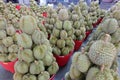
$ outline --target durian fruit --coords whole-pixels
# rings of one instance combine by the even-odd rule
[[[13,77],[14,80],[22,80],[23,75],[19,73],[16,72]]]
[[[33,44],[31,37],[25,33],[21,33],[21,34],[16,33],[15,35],[17,42],[18,46],[20,46],[24,48],[31,48],[32,46],[32,42]]]
[[[59,19],[62,21],[69,19],[69,17],[67,9],[63,8],[65,9],[60,9],[58,15]]]
[[[6,31],[4,30],[0,30],[0,39],[2,39],[6,37],[7,35],[6,36]]]
[[[115,32],[119,26],[118,27],[118,23],[116,19],[112,18],[104,20],[102,24],[101,23],[102,28],[101,26],[102,30],[103,31],[108,34],[111,34]]]
[[[23,74],[27,73],[29,69],[29,64],[28,64],[24,61],[19,61],[17,65],[16,63],[16,72]]]
[[[37,77],[34,75],[29,74],[25,74],[24,76],[23,74],[22,80],[37,80]]]
[[[37,23],[35,18],[33,16],[27,15],[25,16],[23,16],[21,17],[19,25],[20,25],[20,29],[24,32],[28,34],[32,34],[37,27]]]
[[[88,55],[91,61],[97,65],[102,66],[103,65],[107,67],[111,67],[112,64],[117,53],[116,48],[113,44],[107,41],[109,36],[108,37],[107,33],[105,38],[107,39],[95,41],[91,46],[89,51]]]
[[[11,37],[7,37],[3,39],[2,42],[5,46],[6,47],[8,47],[12,45],[13,43],[13,38]]]
[[[34,61],[36,62],[31,63],[30,68],[30,73],[33,74],[39,74],[43,71],[45,70],[43,62],[40,60],[38,61]]]
[[[41,44],[45,42],[46,41],[44,41],[46,37],[45,37],[43,32],[39,30],[35,30],[32,35],[32,38],[35,44]]]
[[[14,35],[16,31],[14,27],[12,26],[14,25],[9,24],[7,28],[6,29],[7,34],[11,36]]]
[[[42,72],[40,72],[42,73],[38,75],[38,80],[49,80],[50,76],[50,74],[46,71]]]
[[[58,64],[56,63],[58,62],[54,62],[48,67],[48,71],[50,75],[52,75],[56,73],[56,72],[59,68]]]
[[[45,27],[48,34],[51,34],[53,30],[54,26],[55,25],[57,21],[57,16],[58,18],[57,13],[58,12],[54,11],[56,10],[50,7],[48,7],[47,11],[46,11],[48,16],[47,17],[46,19],[45,17]],[[59,24],[59,26],[60,26],[60,25]]]
[[[46,35],[41,31],[38,29],[36,29],[31,35],[31,36],[25,33],[17,34],[16,36],[18,41],[22,41],[23,40],[23,43],[26,44],[26,40],[30,40],[32,44],[31,43],[29,47],[21,46],[19,43],[18,48],[18,61],[15,63],[14,68],[15,69],[14,80],[49,80],[50,77],[57,73],[57,72],[59,68],[55,58],[53,57],[52,50],[50,43],[47,39]],[[25,34],[25,36],[20,36],[23,35],[24,35]],[[21,37],[19,40],[19,36]],[[39,42],[38,40],[35,40],[38,39],[39,38]],[[9,50],[12,51],[12,49]],[[36,39],[34,39],[35,37]],[[38,35],[38,38],[37,37]],[[22,37],[22,40],[21,39]]]
[[[3,15],[0,15],[0,30],[2,30],[6,28],[7,27],[7,23],[6,20]]]
[[[15,61],[17,57],[17,53],[9,53],[8,58],[9,61]]]

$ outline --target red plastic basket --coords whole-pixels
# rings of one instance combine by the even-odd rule
[[[11,72],[12,73],[16,72],[14,70],[14,66],[17,60],[10,62],[0,62],[0,65],[6,70]]]
[[[102,17],[98,19],[97,22],[92,24],[94,28],[98,26],[96,25],[98,25],[102,22],[103,18],[104,17]]]
[[[86,30],[86,36],[84,40],[86,40],[90,34],[91,34],[92,30],[88,30],[87,32]]]
[[[16,9],[19,10],[21,9],[21,7],[18,3],[18,5],[16,5]]]
[[[74,50],[71,50],[68,55],[63,56],[59,56],[54,54],[54,58],[55,57],[57,62],[60,67],[61,67],[65,66],[68,62],[68,61],[73,53]]]
[[[74,40],[75,46],[74,47],[74,51],[80,50],[79,49],[81,46],[84,40]]]
[[[42,15],[43,17],[47,17],[47,12],[43,12]]]

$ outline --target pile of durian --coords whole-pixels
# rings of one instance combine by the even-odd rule
[[[67,9],[61,9],[59,12],[58,16],[59,18],[54,25],[54,27],[50,38],[50,42],[53,48],[53,54],[59,55],[62,56],[60,55],[65,55],[70,54],[68,53],[74,49],[74,42],[72,38],[73,33],[74,35],[74,30],[73,30],[71,21],[68,20],[68,13]]]
[[[3,15],[0,15],[0,61],[5,62],[13,61],[17,59],[18,46],[16,42],[14,37],[16,32],[16,31],[12,24],[7,24],[7,22]]]
[[[49,78],[57,72],[59,68],[57,62],[56,64],[56,59],[54,58],[52,53],[52,49],[48,40],[43,32],[38,28],[36,19],[33,16],[27,15],[23,16],[22,17],[20,20],[20,28],[22,31],[22,33],[16,33],[15,36],[16,41],[18,46],[19,46],[18,55],[18,60],[15,64],[14,69],[15,69],[14,80],[49,80]],[[30,24],[27,24],[28,23]]]
[[[96,23],[99,18],[106,16],[107,12],[106,10],[100,8],[99,3],[98,1],[92,1],[89,8],[89,13],[94,24],[95,23]]]
[[[55,25],[56,22],[58,18],[56,10],[51,7],[49,7],[47,11],[47,18],[45,18],[45,27],[47,31],[48,34],[51,34]]]
[[[110,38],[109,34],[106,34],[103,40],[97,40],[91,45],[89,51],[88,49],[88,53],[83,47],[81,50],[81,52],[75,52],[75,53],[72,58],[72,63],[70,69],[70,71],[66,73],[65,78],[65,80],[120,80],[117,70],[118,68],[116,57],[117,59],[117,50],[113,43],[109,42]]]
[[[81,8],[77,5],[75,6],[74,7],[74,8],[70,15],[71,16],[70,19],[71,20],[74,31],[74,35],[72,37],[73,40],[83,40],[86,36],[85,31],[86,33],[86,29],[84,23],[84,17],[82,15],[81,11],[77,11],[81,9],[78,8]]]
[[[92,35],[88,42],[87,46],[86,46],[88,50],[89,48],[89,47],[95,40],[99,40],[104,38],[105,34],[109,34],[110,38],[109,41],[114,44],[117,49],[117,52],[120,52],[120,28],[118,23],[116,19],[114,18],[108,18],[106,19],[100,24],[96,30]]]

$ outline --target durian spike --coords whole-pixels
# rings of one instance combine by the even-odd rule
[[[81,53],[84,54],[85,50],[85,48],[83,46],[81,49]]]
[[[104,40],[105,42],[109,41],[110,34],[109,36],[109,34],[105,34],[105,39]]]
[[[100,69],[102,73],[104,71],[105,65],[103,65],[105,64],[101,65],[101,69]]]

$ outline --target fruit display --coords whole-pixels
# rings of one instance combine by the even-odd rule
[[[107,15],[107,11],[103,9],[100,8],[99,3],[98,1],[92,1],[89,8],[89,13],[94,24],[95,23],[96,23],[98,19]]]
[[[66,73],[65,78],[65,80],[102,80],[100,79],[105,80],[118,80],[120,79],[118,74],[116,70],[117,70],[118,66],[115,64],[113,63],[116,62],[116,58],[117,50],[115,46],[110,42],[109,41],[109,37],[111,37],[107,34],[106,34],[103,40],[97,40],[94,42],[93,43],[90,47],[89,51],[87,52],[86,52],[84,47],[83,49],[82,47],[81,52],[75,52],[75,53],[72,58],[72,63],[70,69],[70,71]],[[115,66],[114,68],[111,66]]]
[[[5,62],[13,61],[17,59],[18,46],[15,41],[14,36],[16,32],[14,27],[12,26],[14,25],[8,24],[7,23],[7,22],[5,18],[3,17],[5,16],[0,15],[0,25],[1,23],[0,28],[0,51],[1,49],[0,56],[0,61]]]
[[[34,18],[33,18],[28,15],[26,16],[24,16],[20,19],[23,20],[24,17],[24,21],[21,22],[20,20],[21,27],[20,27],[23,31],[23,33],[16,33],[15,36],[16,41],[19,46],[18,55],[18,60],[15,64],[14,68],[15,68],[14,80],[31,80],[29,79],[38,80],[49,80],[49,78],[57,72],[59,68],[55,58],[54,58],[52,53],[52,49],[49,42],[46,37],[44,33],[38,28],[37,28],[36,24],[37,24],[35,20],[34,22]],[[26,28],[28,24],[26,23],[31,22],[32,19],[33,21],[29,27],[31,28],[27,29]],[[29,20],[26,19],[30,18],[29,19]]]
[[[74,29],[74,35],[72,35],[73,40],[83,40],[85,38],[86,34],[85,35],[86,29],[84,23],[84,18],[83,20],[84,16],[83,18],[82,14],[80,10],[79,12],[80,8],[77,4],[75,7],[74,5],[74,8],[70,15],[71,15],[70,21],[71,20],[72,21],[72,25]]]
[[[62,9],[60,10],[58,15],[59,19],[56,21],[55,26],[53,29],[53,30],[52,34],[50,38],[50,42],[53,48],[53,53],[57,55],[65,55],[69,54],[70,51],[73,50],[74,46],[74,42],[71,36],[75,33],[74,32],[72,26],[71,21],[68,20],[68,13],[67,9]]]
[[[50,7],[49,7],[47,11],[45,12],[47,12],[47,16],[45,20],[45,27],[47,31],[48,34],[51,34],[52,32],[58,17],[57,14],[56,10]]]

